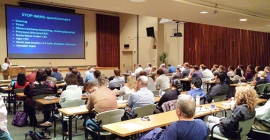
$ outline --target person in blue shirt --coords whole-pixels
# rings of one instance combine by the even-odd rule
[[[83,83],[89,82],[93,82],[95,79],[93,72],[96,70],[93,68],[92,68],[88,71],[90,72],[85,75],[84,76],[83,80],[84,78]]]
[[[55,79],[58,81],[62,81],[63,79],[61,73],[58,72],[58,67],[55,66],[52,68],[53,72],[51,73],[51,77],[57,78]]]
[[[175,67],[171,66],[171,64],[166,65],[168,66],[168,72],[171,73],[175,73],[176,71]]]
[[[190,83],[191,85],[191,90],[187,92],[187,95],[192,95],[190,96],[194,97],[195,100],[196,96],[200,96],[201,99],[206,97],[205,91],[201,88],[202,82],[201,78],[197,77],[193,77],[195,78],[192,78]]]
[[[179,119],[180,120],[176,122],[172,122],[164,131],[160,128],[156,128],[140,138],[138,139],[143,140],[147,140],[151,139],[158,140],[205,140],[208,135],[208,129],[205,123],[200,119],[194,119],[196,107],[195,100],[192,96],[188,95],[181,94],[178,96],[177,103],[176,114]]]

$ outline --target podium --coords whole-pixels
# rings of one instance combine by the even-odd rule
[[[17,77],[18,73],[23,72],[25,75],[26,73],[26,68],[23,66],[10,66],[6,69],[8,70],[3,71],[3,78],[4,80],[8,80],[9,75],[10,77],[10,79],[12,79],[16,77]]]

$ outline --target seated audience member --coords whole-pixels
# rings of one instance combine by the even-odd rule
[[[152,91],[156,90],[155,85],[155,83],[151,77],[148,77],[148,81],[147,88],[148,89],[151,91]],[[145,71],[141,71],[139,75],[140,76],[147,76],[147,73]]]
[[[12,91],[13,95],[15,95],[14,90],[15,89],[23,89],[30,83],[26,81],[26,78],[24,73],[20,72],[20,74],[19,72],[17,76],[17,80],[12,86]],[[22,100],[20,101],[24,100],[21,98],[17,98],[16,96],[16,100]],[[19,104],[20,106],[22,102],[20,102]]]
[[[0,139],[3,140],[12,140],[12,139],[8,131],[7,126],[7,109],[3,100],[3,98],[0,94],[0,117],[1,115],[0,124],[1,124],[0,127]]]
[[[155,81],[157,79],[155,79],[157,71],[157,67],[156,66],[152,66],[151,72],[149,73],[149,77],[150,77]]]
[[[37,70],[35,69],[33,69],[30,74],[27,74],[26,78],[27,82],[31,83],[29,82],[35,82],[36,80],[36,74]]]
[[[234,76],[234,67],[233,66],[229,66],[228,69],[227,76],[231,77]]]
[[[95,91],[96,89],[94,85],[90,82],[86,82],[84,85],[84,94],[89,95]]]
[[[37,95],[50,94],[55,95],[57,92],[57,87],[50,81],[46,81],[47,77],[45,70],[39,69],[36,74],[36,82],[32,82],[28,84],[25,88],[24,93],[26,96],[25,106],[26,108],[26,112],[28,115],[30,119],[30,126],[36,125],[37,121],[35,114],[34,106],[35,102],[33,99],[33,97]],[[50,110],[46,110],[43,112],[44,118],[43,122],[47,121],[50,117]]]
[[[202,82],[211,81],[214,77],[213,73],[205,66],[203,66],[201,67],[202,71],[203,78],[201,78]]]
[[[87,70],[85,71],[84,76],[89,73],[90,73],[90,69],[93,68],[91,66],[87,66]]]
[[[227,75],[227,74],[225,66],[221,65],[219,65],[218,70],[219,73],[223,73],[226,77]]]
[[[136,78],[137,76],[138,78],[140,71],[144,71],[143,70],[141,66],[141,64],[137,64],[137,67],[134,73]]]
[[[267,83],[270,83],[270,67],[268,66],[266,66],[264,70],[266,73],[266,79]]]
[[[270,131],[270,118],[269,120],[270,116],[270,100],[268,100],[264,105],[259,107],[255,109],[256,112],[254,124],[253,124],[252,128],[255,129],[262,131]]]
[[[184,64],[184,70],[182,72],[181,77],[184,78],[188,78],[188,77],[190,73],[189,64],[190,63],[186,62]]]
[[[98,70],[95,70],[93,73],[95,79],[90,83],[94,84],[92,85],[96,87],[98,86],[97,78],[98,80],[98,78],[101,74],[102,73]]]
[[[188,77],[190,81],[193,77],[196,77],[203,78],[203,75],[201,71],[199,71],[199,67],[196,65],[194,65],[190,72],[189,77]]]
[[[152,66],[149,62],[147,65],[147,69],[146,67],[144,70],[147,74],[148,75],[149,75],[152,69]]]
[[[76,69],[78,74],[76,75],[79,75],[81,78],[81,73],[80,72],[75,65],[74,67],[73,65],[73,69]]]
[[[124,77],[121,77],[120,75],[120,71],[117,67],[115,70],[114,68],[114,79],[113,80],[109,82],[109,87],[111,90],[116,89],[120,90],[121,87],[125,85],[125,81]]]
[[[176,71],[172,76],[173,77],[176,75],[178,75],[178,77],[181,77],[181,71],[179,67],[178,68],[177,66]]]
[[[176,122],[172,122],[164,131],[160,128],[156,128],[145,135],[141,138],[139,139],[142,140],[193,140],[204,140],[207,138],[208,134],[208,129],[204,122],[200,119],[194,119],[195,114],[196,106],[194,98],[189,95],[182,95],[182,94],[178,96],[176,114],[179,119],[180,120]]]
[[[54,84],[56,85],[56,80],[57,82],[56,78],[52,77],[51,76],[51,69],[50,68],[46,68],[45,71],[47,75],[47,77],[46,81],[50,81]]]
[[[83,79],[85,79],[83,81],[84,83],[89,82],[91,82],[95,80],[95,78],[93,74],[93,72],[96,70],[94,68],[90,68],[88,72],[85,74]]]
[[[256,66],[255,69],[255,76],[253,78],[253,83],[256,84],[256,83],[260,78],[258,76],[258,72],[260,71],[264,71],[263,67],[259,66]]]
[[[63,79],[61,73],[58,72],[58,66],[57,68],[56,66],[52,68],[53,73],[52,71],[51,76],[52,77],[56,78],[57,81],[62,81]]]
[[[239,66],[238,64],[238,67],[241,71],[242,77],[246,76],[244,74],[244,70],[243,72],[244,67],[241,63]]]
[[[163,70],[162,69],[158,69],[160,70],[157,70],[157,74],[156,77],[157,75],[156,82],[156,88],[157,90],[161,89],[162,90],[170,88],[170,83],[169,83],[170,81],[168,77],[168,76],[165,75]]]
[[[210,103],[211,103],[214,97],[214,96],[227,95],[229,91],[229,87],[225,82],[226,75],[223,74],[225,73],[214,73],[216,84],[215,86],[211,87],[206,97],[206,98],[209,104]]]
[[[187,92],[187,95],[192,95],[190,96],[194,97],[195,100],[196,96],[200,96],[200,98],[205,98],[206,96],[206,95],[203,89],[201,89],[202,81],[200,78],[196,77],[195,77],[193,78],[192,78],[190,83],[191,85],[191,90]]]
[[[162,69],[165,75],[169,74],[168,70],[167,69],[165,64],[161,64],[159,69]]]
[[[246,70],[245,79],[247,82],[251,82],[252,81],[255,74],[254,67],[252,65],[248,65]]]
[[[66,77],[70,74],[72,73],[72,69],[74,69],[74,67],[73,66],[69,66],[68,70],[69,69],[70,70],[66,73]]]
[[[89,111],[89,112],[92,111],[97,113],[101,113],[106,111],[113,110],[118,108],[117,99],[116,101],[116,96],[115,92],[114,92],[107,87],[108,85],[108,78],[103,74],[101,74],[97,79],[99,88],[94,92],[89,95],[88,101],[86,107]],[[92,130],[96,130],[96,132],[99,128],[96,123],[93,123],[99,118],[89,118],[93,120],[90,120],[88,119],[85,124],[85,126],[87,126],[91,128]],[[92,139],[96,140],[98,138],[97,134],[93,133],[90,133],[92,138]]]
[[[72,73],[66,77],[66,86],[67,84],[66,90],[64,90],[61,94],[59,102],[59,104],[70,101],[75,100],[81,100],[82,96],[82,89],[78,86],[77,75],[76,75]],[[54,116],[52,116],[51,118],[44,123],[39,125],[43,126],[52,126],[52,124],[54,121]],[[63,130],[65,135],[69,134],[68,133],[68,130],[67,121],[63,121],[63,126],[64,124]]]
[[[257,104],[256,102],[257,98],[257,93],[251,86],[247,85],[246,86],[242,86],[236,87],[235,100],[235,106],[233,110],[232,110],[232,115],[226,118],[220,118],[212,116],[208,116],[208,124],[207,124],[210,130],[212,130],[213,125],[219,124],[218,126],[214,127],[213,133],[218,134],[216,135],[224,136],[227,138],[233,139],[237,139],[239,134],[235,133],[238,129],[238,127],[239,121],[243,121],[251,119],[255,116],[255,108]]]
[[[140,76],[137,81],[137,91],[131,94],[127,105],[127,111],[131,114],[133,115],[133,109],[136,107],[140,107],[152,104],[154,104],[154,95],[151,91],[147,89],[148,79],[146,76]]]
[[[135,90],[137,86],[137,82],[135,77],[131,75],[130,74],[127,78],[127,82],[126,85],[121,88],[118,92],[118,94],[119,96],[128,95],[135,92]]]
[[[258,85],[265,84],[267,83],[265,77],[266,79],[266,73],[264,71],[260,71],[256,74],[258,74],[258,77],[259,79],[256,83],[255,87],[254,87],[256,91],[260,90],[257,88]]]
[[[169,92],[164,93],[160,99],[157,105],[157,110],[156,108],[155,113],[157,113],[164,112],[162,108],[162,104],[168,101],[175,100],[176,100],[183,90],[182,87],[181,82],[179,78],[173,78],[170,83],[171,89]]]
[[[168,66],[168,72],[171,73],[175,73],[176,71],[175,67],[173,66],[171,66],[171,64],[166,65]]]
[[[77,77],[77,81],[79,86],[83,86],[83,79],[80,75],[77,69],[73,68],[75,69],[72,69],[72,73],[76,75]]]
[[[241,69],[237,68],[234,70],[234,76],[229,79],[234,83],[238,83],[240,79],[240,81],[245,78],[243,76],[242,78]]]
[[[219,72],[218,70],[219,66],[216,64],[214,64],[211,70],[212,73]]]

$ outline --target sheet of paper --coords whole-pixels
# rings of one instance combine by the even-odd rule
[[[133,130],[137,130],[142,128],[142,126],[132,123],[123,123],[125,124],[120,124],[119,126],[127,129],[132,131]]]

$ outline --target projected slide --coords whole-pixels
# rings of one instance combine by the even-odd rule
[[[11,58],[85,58],[84,39],[84,16],[80,14],[73,14],[50,11],[40,10],[6,5],[6,18],[8,57]]]

